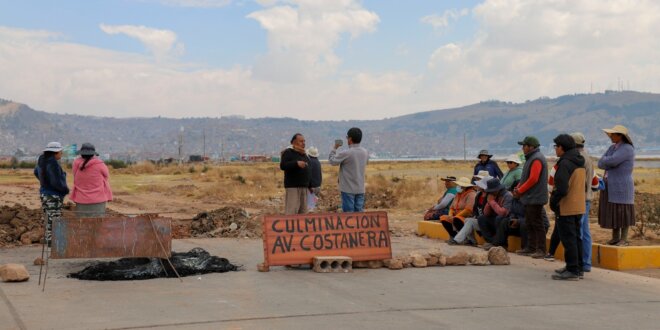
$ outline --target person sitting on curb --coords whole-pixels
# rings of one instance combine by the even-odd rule
[[[493,177],[486,176],[475,183],[475,188],[477,191],[473,208],[473,215],[465,220],[465,223],[462,229],[458,232],[454,238],[451,238],[446,242],[450,245],[463,245],[478,246],[474,235],[474,231],[476,231],[480,234],[480,230],[477,218],[482,215],[487,202],[485,189],[487,188],[486,183]]]
[[[512,154],[506,159],[506,163],[509,170],[504,175],[501,182],[505,187],[508,191],[510,189],[514,181],[519,181],[521,177],[522,173],[522,169],[520,166],[522,163],[518,155]]]
[[[478,157],[480,160],[474,167],[473,175],[477,175],[482,170],[488,171],[489,175],[495,178],[501,179],[503,176],[503,174],[497,163],[491,160],[492,156],[486,149],[480,151]]]
[[[449,213],[440,217],[441,224],[442,224],[449,234],[451,238],[455,237],[458,231],[462,229],[464,225],[465,218],[472,216],[472,214],[476,192],[470,180],[466,177],[462,177],[455,181],[455,182],[460,188],[450,207]]]
[[[424,216],[424,220],[439,220],[442,215],[446,215],[449,213],[449,209],[457,193],[457,186],[455,182],[456,178],[453,176],[449,176],[440,179],[445,183],[446,190],[442,196],[441,196],[436,205],[427,210]]]
[[[487,250],[495,246],[502,246],[506,247],[506,235],[502,232],[497,230],[501,222],[509,222],[509,215],[512,205],[513,196],[501,183],[496,177],[487,182],[486,194],[488,194],[487,199],[487,204],[484,210],[484,214],[478,218],[479,225],[482,235],[486,241],[483,248]]]

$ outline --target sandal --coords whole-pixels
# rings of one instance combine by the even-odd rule
[[[616,245],[621,241],[619,240],[612,239],[605,244],[609,245]]]
[[[623,241],[623,240],[618,242],[614,245],[619,246],[629,246],[629,242],[627,241]]]

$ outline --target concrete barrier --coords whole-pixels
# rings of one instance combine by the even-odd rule
[[[592,266],[615,270],[626,270],[641,269],[660,268],[660,246],[631,246],[623,247],[598,244],[593,243],[592,246]],[[439,222],[425,221],[418,221],[418,234],[433,238],[448,240],[449,236],[445,229]],[[511,236],[508,239],[508,252],[514,252],[520,248],[521,244],[519,237]],[[560,244],[555,254],[556,259],[563,260],[564,253],[563,246]],[[479,244],[483,244],[484,240],[480,235],[474,234]],[[547,247],[550,243],[550,239],[547,237]]]

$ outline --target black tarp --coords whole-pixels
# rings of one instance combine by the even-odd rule
[[[116,261],[106,262],[98,262],[85,268],[81,271],[69,274],[68,277],[84,280],[113,281],[130,280],[141,280],[157,278],[177,277],[166,259],[152,258],[123,258]],[[225,258],[215,256],[211,256],[208,252],[201,248],[194,248],[188,252],[183,253],[173,252],[170,260],[181,277],[199,274],[214,273],[221,273],[231,271],[238,271],[240,267],[232,264]]]

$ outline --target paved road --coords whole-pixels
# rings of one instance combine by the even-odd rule
[[[37,285],[38,267],[30,264],[41,251],[37,246],[0,250],[0,263],[15,262],[27,264],[33,277],[26,283],[0,283],[0,329],[134,329],[153,328],[176,329],[271,329],[275,328],[310,329],[358,328],[365,329],[401,328],[412,329],[623,329],[658,329],[660,325],[660,280],[612,271],[596,269],[580,282],[558,282],[550,279],[552,269],[564,266],[559,262],[551,263],[512,255],[511,266],[467,266],[406,269],[400,271],[359,269],[350,274],[317,274],[307,270],[291,270],[274,266],[269,273],[257,273],[255,265],[262,260],[261,240],[213,239],[175,240],[174,247],[177,252],[200,246],[215,255],[227,257],[233,262],[245,265],[245,271],[188,277],[181,283],[176,279],[161,279],[125,282],[105,282],[83,281],[66,278],[67,273],[84,268],[88,260],[52,260],[46,290],[43,294]],[[449,252],[453,248],[437,241],[414,237],[392,239],[396,254],[416,249],[440,246]]]

